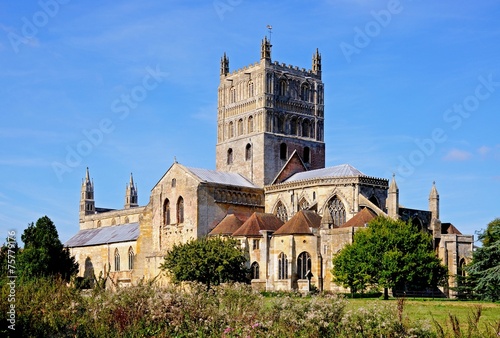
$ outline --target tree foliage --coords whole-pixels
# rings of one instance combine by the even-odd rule
[[[25,247],[19,252],[18,263],[19,275],[23,278],[30,279],[40,277],[44,277],[59,276],[68,282],[70,277],[78,272],[78,263],[76,263],[74,257],[70,256],[69,250],[65,248],[59,239],[58,233],[54,224],[49,217],[45,216],[37,220],[36,224],[32,223],[24,231],[21,237]]]
[[[435,254],[432,247],[432,239],[431,235],[421,231],[410,223],[383,217],[377,217],[370,222],[367,228],[357,231],[354,236],[353,243],[345,246],[339,253],[334,256],[332,273],[336,282],[350,289],[354,292],[363,291],[369,287],[394,288],[400,290],[422,289],[428,287],[434,287],[443,283],[446,278],[447,271]]]
[[[190,241],[184,244],[176,244],[167,254],[161,268],[170,274],[174,282],[189,281],[195,281],[205,284],[209,289],[211,285],[219,285],[220,283],[232,281],[237,282],[248,282],[248,270],[245,266],[246,260],[242,251],[238,246],[238,242],[233,239],[224,239],[218,238],[203,238]]]
[[[489,223],[486,230],[479,234],[478,238],[482,241],[483,246],[475,250],[472,261],[465,269],[467,273],[466,282],[472,286],[472,290],[475,296],[481,299],[496,301],[500,300],[500,218],[497,218]]]

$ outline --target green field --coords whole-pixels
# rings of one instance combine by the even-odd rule
[[[490,328],[488,331],[495,330],[500,333],[500,303],[464,301],[459,301],[444,299],[414,299],[410,298],[404,300],[403,307],[403,319],[411,322],[422,321],[426,321],[434,327],[438,324],[442,327],[445,332],[453,331],[452,321],[452,317],[456,318],[459,325],[462,331],[467,330],[470,323],[474,323],[479,314],[480,315],[477,324],[480,329]],[[381,299],[349,299],[347,310],[356,310],[362,307],[369,307],[386,304],[392,304],[392,306],[397,307],[398,299],[392,299],[385,301]]]

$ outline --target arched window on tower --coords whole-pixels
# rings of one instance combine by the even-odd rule
[[[301,87],[301,99],[305,101],[310,101],[309,94],[309,85],[307,84],[303,84]]]
[[[288,221],[287,209],[281,201],[279,201],[276,206],[274,214],[282,221],[284,222]]]
[[[304,147],[303,155],[303,159],[305,163],[310,163],[310,148],[308,147]]]
[[[336,196],[335,196],[328,202],[327,209],[330,214],[332,222],[333,222],[332,226],[334,227],[338,227],[345,223],[346,221],[346,213],[344,205],[340,199]]]
[[[249,81],[248,86],[248,97],[253,97],[254,95],[254,83],[251,81]]]
[[[165,199],[163,206],[163,213],[164,225],[168,225],[171,223],[170,214],[170,209],[169,200],[167,199]]]
[[[277,132],[280,133],[284,133],[285,131],[285,120],[284,116],[279,116],[277,120]]]
[[[229,122],[228,129],[228,137],[230,138],[234,137],[234,127],[233,122]]]
[[[290,133],[291,135],[295,135],[299,134],[296,132],[298,131],[297,120],[298,119],[294,118],[290,121]]]
[[[287,81],[284,79],[280,81],[279,86],[279,94],[282,96],[286,96],[287,94]]]
[[[252,155],[252,146],[250,143],[246,145],[245,152],[245,160],[248,161],[251,159]]]
[[[304,252],[300,253],[297,259],[297,270],[298,278],[301,279],[307,279],[307,274],[311,269],[311,257],[309,253],[307,252]]]
[[[231,87],[230,90],[230,103],[235,103],[236,101],[236,91],[235,87]]]
[[[229,148],[227,152],[227,164],[230,165],[233,163],[233,152],[232,148]]]
[[[128,269],[131,270],[134,268],[134,253],[132,247],[130,247],[128,251]]]
[[[238,121],[238,136],[242,135],[243,133],[243,121],[244,120],[240,119]]]
[[[249,116],[247,122],[247,127],[248,133],[252,133],[254,130],[254,125],[253,116]]]
[[[281,252],[278,257],[278,279],[288,279],[288,263],[287,256],[282,252]]]
[[[118,249],[116,247],[114,255],[114,270],[116,271],[120,271],[120,257]]]
[[[253,262],[251,266],[251,279],[258,279],[260,278],[259,273],[259,264],[257,262]]]
[[[281,143],[280,146],[280,159],[283,160],[287,160],[288,156],[287,155],[287,147],[286,143]]]
[[[310,137],[310,123],[307,119],[303,121],[302,126],[302,136],[305,137]]]
[[[184,222],[184,202],[182,197],[181,195],[178,199],[177,204],[177,223],[179,223],[179,224]]]

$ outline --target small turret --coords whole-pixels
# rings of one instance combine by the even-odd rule
[[[267,38],[268,37],[264,37],[261,44],[261,60],[266,60],[271,61],[271,48],[272,46],[270,42]]]
[[[79,215],[80,213],[80,221],[84,220],[85,215],[94,214],[95,212],[94,189],[93,181],[91,181],[89,172],[89,168],[87,166],[86,170],[86,174],[85,178],[82,182]]]
[[[429,211],[431,211],[432,217],[434,219],[439,219],[439,195],[435,185],[435,181],[433,183],[429,197]]]
[[[319,75],[320,79],[321,77],[321,72],[322,74],[321,65],[321,54],[320,54],[318,49],[317,48],[315,54],[313,54],[312,63],[312,72],[315,74]]]
[[[390,184],[388,192],[387,203],[386,201],[387,212],[388,216],[394,219],[398,219],[399,217],[399,189],[396,182],[395,178],[395,174],[393,174],[393,177]]]
[[[226,55],[226,53],[225,52],[223,56],[221,59],[220,75],[222,76],[226,76],[229,72],[229,60]]]
[[[134,185],[133,176],[131,172],[129,183],[126,186],[125,203],[124,208],[127,209],[135,207],[139,206],[138,205],[138,199],[137,188],[135,184]]]

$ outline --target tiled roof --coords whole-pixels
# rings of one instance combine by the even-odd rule
[[[222,235],[232,235],[235,231],[239,229],[243,223],[244,222],[239,219],[233,214],[229,214],[224,217],[222,221],[218,223],[216,227],[209,233],[209,236]]]
[[[228,185],[239,186],[253,188],[259,188],[241,175],[236,173],[224,172],[212,170],[197,168],[186,167],[191,173],[195,175],[203,181],[211,183],[223,184]]]
[[[240,236],[253,237],[262,236],[260,232],[262,230],[268,230],[275,231],[280,228],[283,224],[283,222],[273,214],[261,213],[254,212],[248,220],[244,222],[242,226],[236,231],[233,234],[233,236]]]
[[[453,234],[462,235],[462,234],[453,224],[449,223],[442,223],[441,226],[441,234]]]
[[[130,223],[127,224],[105,227],[91,229],[81,230],[75,235],[68,240],[65,244],[66,247],[78,247],[99,245],[113,243],[131,241],[137,240],[139,233],[139,223]]]
[[[345,164],[335,166],[321,169],[312,170],[298,173],[297,173],[288,178],[283,182],[290,182],[317,178],[336,177],[366,176],[361,172],[357,169],[350,165]]]
[[[367,208],[363,208],[363,209],[347,222],[340,226],[341,228],[352,227],[363,227],[373,219],[377,216],[374,212]]]
[[[321,217],[313,211],[309,210],[302,210],[297,212],[294,216],[275,232],[274,235],[279,235],[302,234],[312,234],[311,228],[319,228],[321,223]]]

